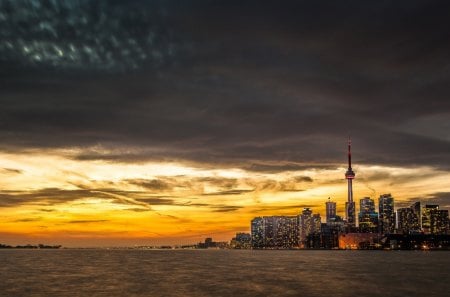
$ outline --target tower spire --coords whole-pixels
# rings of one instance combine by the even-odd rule
[[[348,168],[349,170],[353,169],[351,167],[351,143],[352,145],[351,140],[351,139],[349,136],[348,141]]]
[[[355,225],[355,203],[353,200],[353,196],[352,181],[355,177],[355,174],[351,166],[351,140],[349,136],[348,141],[348,168],[345,174],[345,176],[348,182],[348,200],[346,203],[346,217],[347,223],[349,227],[354,227]]]

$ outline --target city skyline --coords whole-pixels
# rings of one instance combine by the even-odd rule
[[[248,232],[251,219],[258,216],[295,216],[306,207],[326,218],[325,202],[329,196],[336,205],[336,213],[346,219],[345,203],[351,198],[356,205],[354,215],[357,221],[360,198],[369,197],[377,202],[380,195],[391,193],[395,200],[395,208],[408,208],[415,201],[450,209],[450,146],[449,55],[447,1],[405,1],[366,3],[361,1],[310,3],[306,1],[287,1],[280,5],[267,1],[157,1],[17,1],[0,1],[0,244],[61,244],[65,246],[122,246],[196,243],[206,237],[227,241],[237,232]],[[352,160],[345,140],[352,137]]]

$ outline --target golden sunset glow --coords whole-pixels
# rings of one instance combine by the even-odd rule
[[[249,222],[254,216],[273,215],[296,215],[306,206],[324,215],[324,203],[329,196],[338,203],[338,212],[342,215],[347,192],[344,165],[338,164],[332,169],[311,169],[273,173],[254,172],[236,168],[207,168],[179,163],[164,163],[148,162],[120,163],[105,161],[82,161],[72,158],[77,151],[59,150],[43,150],[24,153],[0,153],[0,162],[4,165],[1,171],[2,203],[2,236],[17,242],[59,242],[70,245],[111,245],[168,243],[185,244],[196,242],[208,236],[227,241],[236,231],[249,231]],[[384,193],[392,193],[398,204],[408,204],[410,199],[430,200],[429,194],[449,191],[450,174],[426,167],[408,168],[373,166],[355,166],[357,177],[354,184],[355,197],[357,201],[364,196],[375,198]]]

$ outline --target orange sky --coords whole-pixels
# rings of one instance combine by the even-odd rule
[[[1,213],[0,243],[17,244],[32,243],[61,244],[65,246],[105,246],[179,244],[194,243],[211,236],[216,240],[228,240],[238,231],[249,232],[249,221],[255,216],[272,215],[296,215],[305,207],[310,207],[324,217],[324,203],[329,196],[338,203],[338,211],[342,216],[346,195],[345,164],[337,164],[333,169],[314,169],[276,173],[251,172],[236,168],[204,168],[200,165],[167,162],[119,163],[103,161],[79,161],[72,158],[75,150],[43,150],[24,153],[0,153],[0,161],[3,168],[0,172],[1,199],[0,203]],[[384,193],[392,193],[398,205],[405,204],[419,196],[423,202],[434,198],[429,194],[450,191],[448,172],[435,170],[429,167],[407,168],[355,165],[356,177],[354,188],[356,201],[365,196],[375,198]]]

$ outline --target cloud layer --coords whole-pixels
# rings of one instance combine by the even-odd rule
[[[332,1],[315,4],[299,1],[287,1],[280,5],[263,1],[240,3],[233,1],[156,1],[149,5],[137,0],[128,5],[115,1],[74,1],[57,3],[41,1],[2,1],[1,91],[2,104],[0,138],[4,150],[35,148],[75,147],[84,148],[78,159],[104,159],[131,162],[146,160],[181,160],[201,163],[260,168],[277,165],[281,171],[293,164],[317,165],[343,163],[346,135],[351,134],[354,140],[355,157],[358,162],[367,164],[428,165],[447,168],[450,160],[450,140],[448,134],[450,104],[448,99],[450,48],[448,33],[449,22],[447,2],[406,1],[367,3],[353,1],[338,4]],[[71,57],[71,43],[76,49]],[[43,56],[39,62],[35,55]]]

